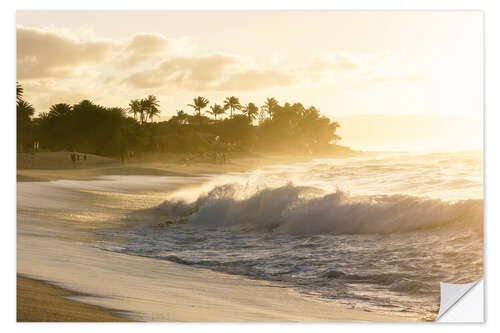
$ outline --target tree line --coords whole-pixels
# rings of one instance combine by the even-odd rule
[[[47,112],[41,112],[35,118],[35,111],[32,105],[23,99],[23,88],[18,82],[16,86],[17,104],[17,135],[18,151],[31,151],[34,141],[40,142],[40,149],[52,151],[69,150],[111,156],[121,155],[128,151],[145,152],[149,151],[172,152],[243,151],[309,152],[326,152],[335,150],[340,139],[336,132],[339,124],[320,114],[319,110],[312,106],[306,108],[300,103],[280,103],[274,98],[268,98],[260,108],[254,103],[241,104],[239,98],[232,96],[228,97],[221,103],[211,103],[207,98],[199,96],[186,106],[193,110],[192,115],[180,108],[170,119],[163,121],[153,121],[160,113],[160,103],[156,96],[150,95],[142,99],[132,99],[126,108],[101,106],[89,100],[85,100],[73,105],[62,103],[52,105]]]

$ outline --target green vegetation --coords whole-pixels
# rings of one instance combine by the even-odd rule
[[[281,105],[275,98],[268,98],[260,109],[253,103],[242,105],[237,97],[232,96],[225,99],[222,105],[215,103],[205,111],[210,102],[207,98],[200,96],[194,98],[192,104],[188,104],[194,111],[193,116],[180,109],[167,121],[152,121],[160,114],[160,104],[157,98],[151,95],[143,99],[131,100],[127,109],[116,107],[104,107],[86,99],[75,105],[57,104],[51,106],[48,112],[42,112],[36,118],[33,106],[23,99],[23,88],[18,83],[16,87],[17,101],[17,133],[18,151],[32,151],[34,141],[40,142],[40,149],[53,151],[64,150],[75,151],[112,156],[118,156],[128,151],[193,152],[219,151],[304,152],[319,153],[334,151],[340,137],[335,134],[339,124],[324,116],[313,106],[306,108],[300,103],[285,103]],[[204,116],[202,112],[207,112],[211,117]],[[229,109],[229,115],[223,117]]]
[[[17,142],[19,147],[26,147],[33,144],[33,134],[32,117],[34,116],[35,110],[33,106],[28,102],[23,100],[23,95],[24,91],[22,87],[19,83],[16,83],[16,98],[17,106],[16,104],[17,118]]]

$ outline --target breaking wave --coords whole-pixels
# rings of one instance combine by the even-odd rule
[[[252,231],[270,231],[297,235],[310,234],[360,234],[405,232],[448,225],[467,226],[482,231],[483,219],[483,199],[473,199],[449,202],[436,199],[399,194],[355,197],[338,189],[334,192],[325,194],[314,188],[296,186],[290,183],[280,187],[249,190],[246,186],[238,184],[228,184],[216,186],[209,192],[200,196],[193,203],[180,200],[167,200],[159,207],[163,214],[176,221],[183,221],[193,225],[210,228],[221,227],[232,227]]]
[[[269,167],[249,173],[216,175],[209,176],[207,183],[170,192],[161,205],[133,213],[130,217],[131,228],[108,232],[125,240],[110,247],[112,251],[155,258],[230,274],[242,275],[254,279],[283,282],[303,294],[361,309],[391,313],[396,312],[427,320],[434,320],[439,308],[440,282],[457,283],[472,282],[483,276],[483,214],[482,161],[463,155],[389,155],[351,159],[321,159],[306,163]]]

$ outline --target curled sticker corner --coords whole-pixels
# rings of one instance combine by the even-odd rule
[[[452,308],[475,286],[482,280],[482,278],[474,282],[463,284],[453,284],[441,282],[440,285],[440,307],[439,312],[435,320],[437,321]]]

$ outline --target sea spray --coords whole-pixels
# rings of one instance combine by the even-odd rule
[[[289,184],[275,188],[265,188],[252,193],[242,194],[242,186],[238,184],[227,184],[216,186],[206,194],[200,195],[196,201],[190,203],[181,200],[164,202],[160,208],[167,217],[175,219],[186,219],[189,223],[203,227],[226,227],[237,226],[249,230],[273,231],[294,234],[319,234],[326,233],[341,234],[405,232],[425,228],[438,227],[450,224],[458,224],[462,226],[480,228],[483,220],[483,202],[479,198],[452,202],[406,195],[386,195],[355,197],[340,190],[321,195],[313,189]]]
[[[305,295],[365,310],[404,314],[419,319],[434,320],[439,306],[439,282],[466,283],[477,280],[483,275],[483,213],[482,160],[474,154],[454,154],[391,154],[345,159],[324,159],[283,166],[271,166],[253,172],[215,175],[206,175],[204,184],[166,194],[163,203],[158,206],[130,214],[131,227],[124,230],[109,230],[104,233],[122,237],[125,241],[117,243],[98,242],[97,246],[113,251],[142,256],[268,281],[279,281]]]

